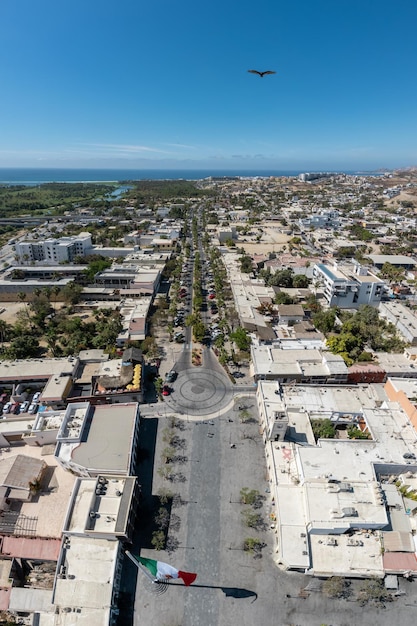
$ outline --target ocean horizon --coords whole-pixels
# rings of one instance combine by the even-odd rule
[[[382,174],[380,172],[370,171],[316,170],[299,169],[295,170],[280,170],[268,169],[260,170],[250,169],[246,170],[206,169],[192,169],[188,170],[180,169],[141,169],[55,168],[0,168],[0,185],[37,185],[56,182],[63,183],[113,182],[132,180],[198,180],[210,177],[246,177],[250,178],[257,177],[282,177],[287,176],[294,177],[304,172],[328,171],[330,173],[339,173],[374,176]]]

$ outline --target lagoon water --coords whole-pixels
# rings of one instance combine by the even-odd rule
[[[69,183],[84,182],[111,182],[139,180],[177,180],[181,179],[194,180],[206,178],[211,176],[218,177],[236,176],[245,177],[296,176],[305,170],[244,170],[173,170],[151,169],[147,170],[133,169],[79,169],[25,168],[0,168],[0,185],[37,185],[52,182],[65,182]],[[360,172],[362,175],[376,175],[376,172]],[[356,172],[345,172],[351,174],[360,173]]]

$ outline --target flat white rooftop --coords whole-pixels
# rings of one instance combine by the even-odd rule
[[[312,561],[312,569],[308,572],[317,576],[342,576],[369,577],[374,576],[383,577],[384,571],[379,532],[359,532],[352,536],[344,535],[331,536],[327,535],[309,535]]]
[[[53,601],[60,608],[59,621],[48,621],[47,617],[42,616],[41,625],[57,624],[65,626],[83,624],[88,624],[92,626],[102,626],[107,623],[105,619],[111,603],[113,588],[114,571],[120,548],[119,542],[72,536],[70,540],[70,548],[65,550],[65,558],[66,578],[56,578]],[[76,609],[82,609],[78,613]],[[69,611],[63,610],[68,607]]]
[[[96,478],[86,479],[88,478],[77,479],[74,489],[70,510],[63,531],[68,534],[80,534],[85,533],[94,536],[118,535],[125,532],[135,480],[133,477],[120,477],[107,475],[105,484],[105,493],[96,494],[100,483]]]
[[[334,375],[342,375],[347,374],[347,368],[342,358],[337,355],[330,355],[317,349],[305,349],[305,345],[300,349],[284,350],[275,345],[268,345],[262,344],[258,346],[254,345],[251,348],[254,370],[257,376],[278,377],[283,377],[292,375],[302,377],[318,376],[327,377]]]
[[[383,384],[361,385],[356,387],[334,386],[282,385],[277,395],[277,384],[261,381],[258,391],[258,401],[262,400],[267,410],[273,410],[274,403],[284,407],[290,423],[297,433],[304,428],[309,417],[330,419],[343,425],[343,420],[358,416],[365,421],[372,436],[371,440],[320,439],[316,446],[310,437],[301,438],[266,443],[268,470],[276,513],[277,560],[286,567],[302,569],[311,567],[310,573],[325,576],[338,575],[362,577],[384,575],[380,538],[385,531],[392,546],[401,541],[401,546],[411,546],[413,528],[406,513],[407,506],[394,483],[404,475],[406,484],[413,486],[417,470],[417,462],[408,454],[417,454],[417,435],[407,416],[398,403],[388,401]],[[350,538],[344,533],[349,530],[353,533]]]
[[[107,473],[128,473],[130,468],[133,436],[135,431],[138,408],[137,403],[124,403],[126,404],[100,405],[92,407],[89,416],[85,430],[80,442],[72,443],[61,442],[57,448],[57,455],[65,462],[72,461],[79,466],[96,472]]]

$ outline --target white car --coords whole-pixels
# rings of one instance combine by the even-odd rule
[[[30,403],[28,402],[30,401],[25,401],[21,404],[19,413],[23,413],[27,412]]]
[[[31,403],[28,409],[28,413],[31,414],[35,414],[37,412],[38,408],[38,404],[36,403]]]
[[[33,395],[32,402],[34,403],[38,401],[41,395],[41,392],[39,391],[37,392]]]
[[[11,405],[12,407],[12,402],[8,402],[4,405],[3,410],[3,414],[7,414],[10,413]]]

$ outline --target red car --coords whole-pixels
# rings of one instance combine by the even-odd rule
[[[169,386],[168,385],[164,385],[162,389],[162,395],[165,396],[169,396],[171,392],[171,390]]]
[[[212,300],[216,298],[214,297],[216,297],[214,293],[210,293],[208,297],[208,299]]]

